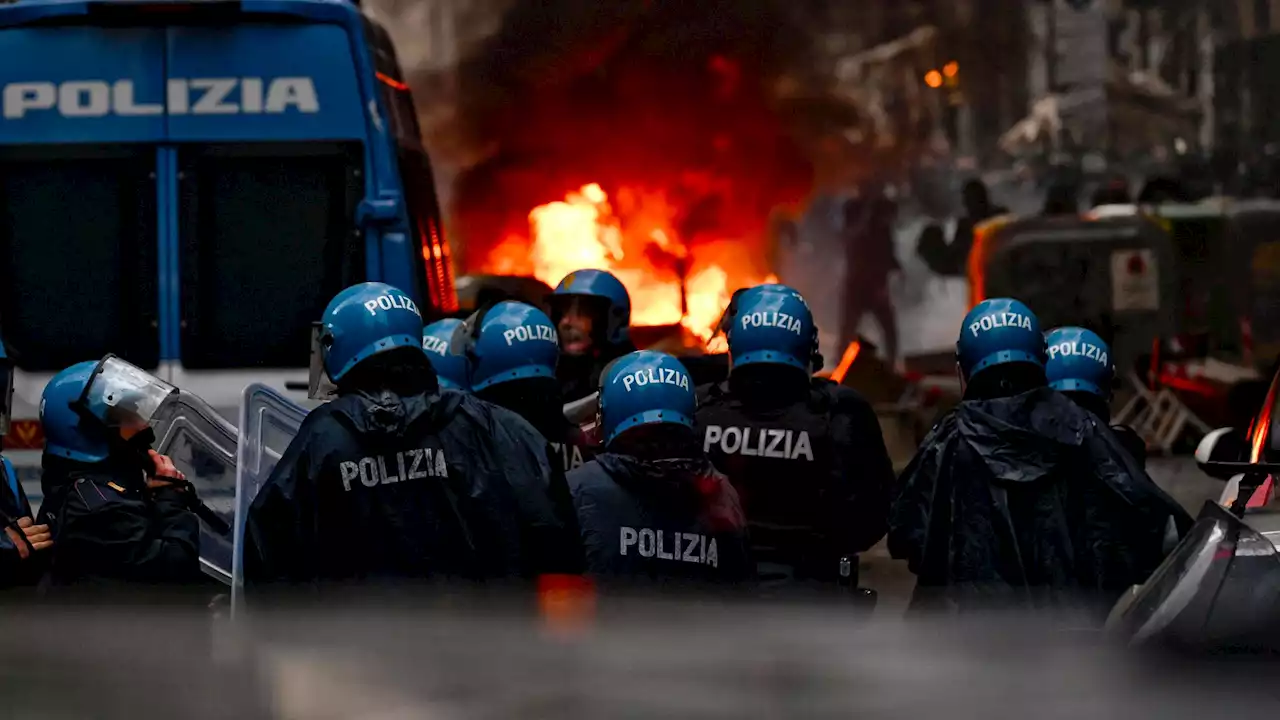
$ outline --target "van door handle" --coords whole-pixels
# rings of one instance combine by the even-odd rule
[[[309,391],[309,382],[293,381],[286,381],[285,386],[286,390],[293,391],[300,391],[304,392]]]

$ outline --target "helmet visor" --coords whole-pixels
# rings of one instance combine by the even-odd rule
[[[327,346],[331,341],[322,322],[312,323],[310,359],[309,363],[308,398],[314,400],[330,400],[336,395],[336,386],[328,377],[324,362]]]
[[[147,372],[113,355],[108,355],[101,361],[90,379],[81,400],[83,406],[95,417],[105,425],[112,428],[149,425],[165,402],[177,394],[177,388]]]

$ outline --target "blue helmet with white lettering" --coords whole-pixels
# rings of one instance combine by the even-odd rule
[[[550,299],[553,308],[559,313],[565,302],[574,297],[598,298],[603,306],[605,324],[603,337],[609,342],[615,344],[625,343],[628,339],[631,314],[631,300],[627,289],[617,277],[608,271],[592,269],[585,269],[569,273],[557,285]]]
[[[39,411],[40,419],[45,438],[45,452],[63,458],[83,462],[99,462],[105,460],[110,453],[108,428],[76,408],[98,366],[100,361],[85,361],[71,366],[54,375],[43,391]]]
[[[1107,343],[1094,332],[1080,327],[1062,327],[1051,331],[1046,337],[1047,347],[1046,375],[1050,387],[1063,392],[1086,392],[1109,400],[1114,376],[1114,367],[1110,359],[1110,349]]]
[[[772,364],[788,366],[810,373],[820,367],[817,330],[810,310],[801,294],[786,285],[768,284],[745,289],[738,295],[727,336],[732,369],[754,364]]]
[[[996,366],[1011,363],[1030,363],[1043,368],[1045,361],[1045,339],[1040,329],[1038,318],[1021,302],[1008,298],[998,298],[983,301],[974,307],[964,318],[959,339],[956,344],[956,357],[966,381],[980,372]]]
[[[513,301],[504,301],[477,312],[455,331],[452,352],[466,357],[470,364],[470,388],[477,392],[505,382],[537,377],[554,378],[560,351],[555,327],[545,313],[529,304]]]
[[[422,348],[436,372],[440,388],[467,391],[469,385],[467,360],[465,356],[451,352],[451,345],[455,332],[464,325],[463,319],[447,318],[428,325],[423,330]]]
[[[120,436],[127,429],[135,433],[150,426],[163,407],[179,393],[176,387],[114,355],[108,354],[102,360],[76,364],[55,375],[42,393],[40,413],[47,440],[46,451],[58,456],[85,462],[95,462],[105,459],[110,453],[109,440]]]
[[[365,282],[347,288],[336,295],[324,310],[321,321],[313,327],[311,394],[317,398],[322,379],[321,371],[333,382],[338,382],[359,363],[375,355],[405,347],[421,348],[423,321],[419,310],[409,295],[391,285],[375,282]]]
[[[612,362],[603,372],[599,397],[600,422],[603,440],[606,446],[623,433],[638,426],[662,423],[681,425],[692,429],[696,406],[696,397],[693,382],[687,370],[679,360],[665,353],[647,350],[630,353]]]

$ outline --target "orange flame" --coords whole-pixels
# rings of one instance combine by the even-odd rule
[[[838,366],[831,372],[830,379],[838,384],[842,383],[849,370],[859,355],[861,350],[861,342],[856,340],[849,344],[844,352]]]
[[[1259,463],[1267,441],[1275,404],[1277,400],[1277,379],[1273,379],[1260,412],[1251,425],[1249,432],[1249,436],[1251,443],[1250,463]]]
[[[700,238],[696,244],[687,243],[676,230],[677,211],[663,193],[634,188],[620,188],[613,201],[600,185],[592,183],[566,195],[565,199],[538,206],[529,213],[530,237],[508,236],[486,258],[484,272],[531,275],[553,287],[570,273],[584,268],[612,271],[626,287],[632,299],[632,323],[637,326],[680,325],[703,344],[713,341],[717,324],[735,289],[764,282],[778,282],[775,276],[760,277],[734,238]]]

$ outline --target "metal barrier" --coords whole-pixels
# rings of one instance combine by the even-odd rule
[[[1134,395],[1113,418],[1114,422],[1130,426],[1144,439],[1149,449],[1164,454],[1171,454],[1178,440],[1190,429],[1198,431],[1201,437],[1211,431],[1210,427],[1196,415],[1168,388],[1151,389],[1133,371],[1126,376],[1126,383]]]

